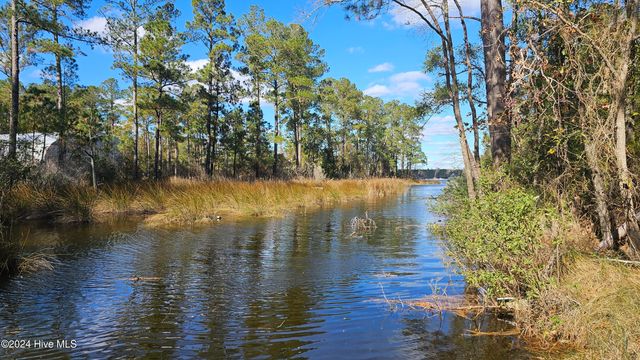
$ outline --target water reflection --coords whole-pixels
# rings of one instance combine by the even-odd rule
[[[211,228],[168,230],[146,228],[132,222],[77,228],[30,229],[28,241],[34,247],[46,245],[55,247],[60,263],[54,270],[11,279],[0,286],[0,338],[41,339],[76,339],[77,349],[0,350],[13,357],[41,356],[121,357],[280,358],[494,358],[526,356],[513,348],[512,339],[466,336],[465,330],[475,326],[490,329],[502,326],[493,317],[482,318],[480,325],[455,316],[430,317],[419,311],[391,311],[383,299],[415,299],[431,293],[430,282],[448,283],[448,294],[462,293],[465,282],[444,266],[441,245],[428,232],[426,224],[437,219],[428,212],[426,200],[441,190],[441,186],[415,186],[402,196],[375,203],[361,203],[275,219],[227,220]],[[371,233],[353,236],[348,223],[353,216],[362,216],[366,210],[377,223],[377,229]]]

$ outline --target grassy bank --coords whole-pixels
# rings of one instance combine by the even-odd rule
[[[613,359],[638,358],[640,354],[640,296],[640,267],[609,259],[593,252],[597,241],[590,228],[558,204],[546,204],[537,193],[524,188],[501,174],[491,174],[487,171],[480,185],[484,196],[474,201],[467,200],[464,183],[452,180],[434,208],[448,217],[448,222],[437,231],[443,231],[447,237],[450,257],[465,276],[469,285],[483,294],[487,303],[496,304],[499,298],[513,299],[508,304],[513,310],[518,327],[531,346],[544,351],[561,351],[563,356],[578,358],[598,358]]]
[[[6,198],[3,213],[3,217],[21,220],[39,218],[60,222],[87,222],[96,221],[116,215],[127,214],[145,215],[150,223],[193,223],[213,221],[217,216],[228,215],[255,216],[276,216],[302,207],[309,208],[340,203],[356,199],[373,199],[403,191],[411,183],[405,180],[391,179],[305,181],[268,181],[246,182],[224,181],[204,181],[174,179],[161,182],[108,186],[95,191],[91,187],[64,186],[49,184],[19,184],[12,189]]]
[[[530,306],[525,306],[518,309],[516,316],[524,335],[528,337],[532,344],[542,349],[555,352],[560,351],[563,358],[572,359],[640,359],[640,268],[594,256],[578,255],[572,259],[564,274],[558,283],[548,286],[538,298],[530,301]]]

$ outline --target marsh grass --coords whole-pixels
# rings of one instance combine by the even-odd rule
[[[569,358],[612,359],[640,359],[640,272],[640,268],[623,264],[610,262],[605,259],[581,255],[576,258],[559,284],[547,288],[543,294],[529,305],[519,308],[516,317],[523,332],[533,344],[547,351],[568,348],[573,351],[564,355]]]
[[[301,208],[313,208],[358,199],[372,199],[403,191],[411,182],[404,180],[394,179],[338,180],[316,181],[307,180],[239,182],[235,181],[207,181],[180,179],[172,179],[162,182],[133,183],[107,186],[96,192],[91,187],[21,184],[12,189],[7,198],[7,205],[3,211],[2,217],[14,219],[45,218],[58,222],[78,222],[99,221],[115,215],[130,214],[148,215],[147,221],[152,224],[175,223],[197,223],[213,221],[220,215],[259,216],[277,216]]]
[[[50,254],[44,251],[48,249],[43,249],[36,253],[24,254],[19,257],[17,269],[19,274],[23,274],[32,273],[44,270],[53,271],[55,265],[58,261],[55,255]]]
[[[93,207],[98,194],[90,187],[66,185],[21,183],[13,187],[8,194],[0,218],[12,220],[21,219],[54,219],[59,223],[89,222],[93,217]]]

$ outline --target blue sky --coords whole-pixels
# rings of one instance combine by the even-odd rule
[[[433,87],[435,75],[428,75],[420,72],[426,51],[439,42],[434,34],[419,26],[415,17],[399,8],[391,7],[387,13],[372,21],[346,20],[344,11],[340,7],[324,8],[310,17],[305,15],[312,7],[312,0],[227,0],[227,9],[237,17],[248,12],[250,6],[254,4],[264,8],[267,15],[285,23],[302,23],[309,32],[313,40],[325,50],[325,60],[329,66],[329,71],[325,76],[338,78],[345,77],[352,81],[367,94],[389,100],[397,99],[412,104],[423,90]],[[448,108],[442,113],[434,116],[424,129],[423,148],[429,159],[428,168],[449,168],[462,166],[460,152],[453,117]],[[95,85],[110,77],[121,79],[120,75],[111,68],[112,56],[106,49],[85,49],[86,56],[78,58],[80,84]],[[104,29],[104,19],[100,18],[99,10],[103,5],[103,0],[94,0],[87,19],[78,25],[97,31]],[[183,29],[186,22],[192,18],[191,1],[181,0],[175,2],[182,13],[177,25]],[[196,44],[189,44],[183,49],[189,56],[189,61],[196,62],[205,58],[205,51]],[[465,15],[479,15],[479,0],[462,0]],[[23,82],[39,81],[39,69],[29,68],[23,72]],[[478,25],[470,20],[469,31],[473,41],[478,42]],[[273,119],[273,111],[268,106],[264,108],[266,120]],[[460,26],[456,24],[453,35],[459,40],[461,35]]]

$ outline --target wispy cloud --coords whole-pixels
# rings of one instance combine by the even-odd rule
[[[420,71],[411,71],[405,72],[395,74],[390,78],[391,82],[395,83],[412,82],[425,81],[429,81],[430,79],[428,75]]]
[[[456,125],[455,118],[451,115],[447,115],[445,116],[435,116],[430,119],[424,128],[423,133],[423,138],[426,140],[432,139],[435,136],[452,135],[456,135],[458,134],[457,130],[455,126]]]
[[[389,72],[394,70],[394,66],[392,63],[386,62],[385,63],[379,64],[369,69],[368,70],[369,73]]]
[[[350,47],[346,49],[347,52],[351,54],[359,54],[364,53],[364,48],[360,46],[353,46],[355,47]]]
[[[412,27],[424,25],[424,23],[420,16],[413,11],[394,3],[390,10],[391,19],[395,25],[407,27]],[[480,10],[480,0],[458,0],[464,15],[477,15]],[[428,18],[429,18],[428,14],[424,7],[421,0],[404,0],[405,4]],[[454,16],[458,16],[458,10],[453,0],[449,0],[449,13]],[[391,29],[396,27],[391,24],[383,24],[384,28]]]
[[[392,90],[388,87],[384,85],[376,84],[364,90],[364,94],[369,96],[376,97],[381,97],[389,95],[392,93]]]
[[[429,76],[419,71],[408,71],[394,74],[384,81],[379,83],[373,84],[363,92],[367,95],[378,97],[405,98],[417,98],[430,80]]]

